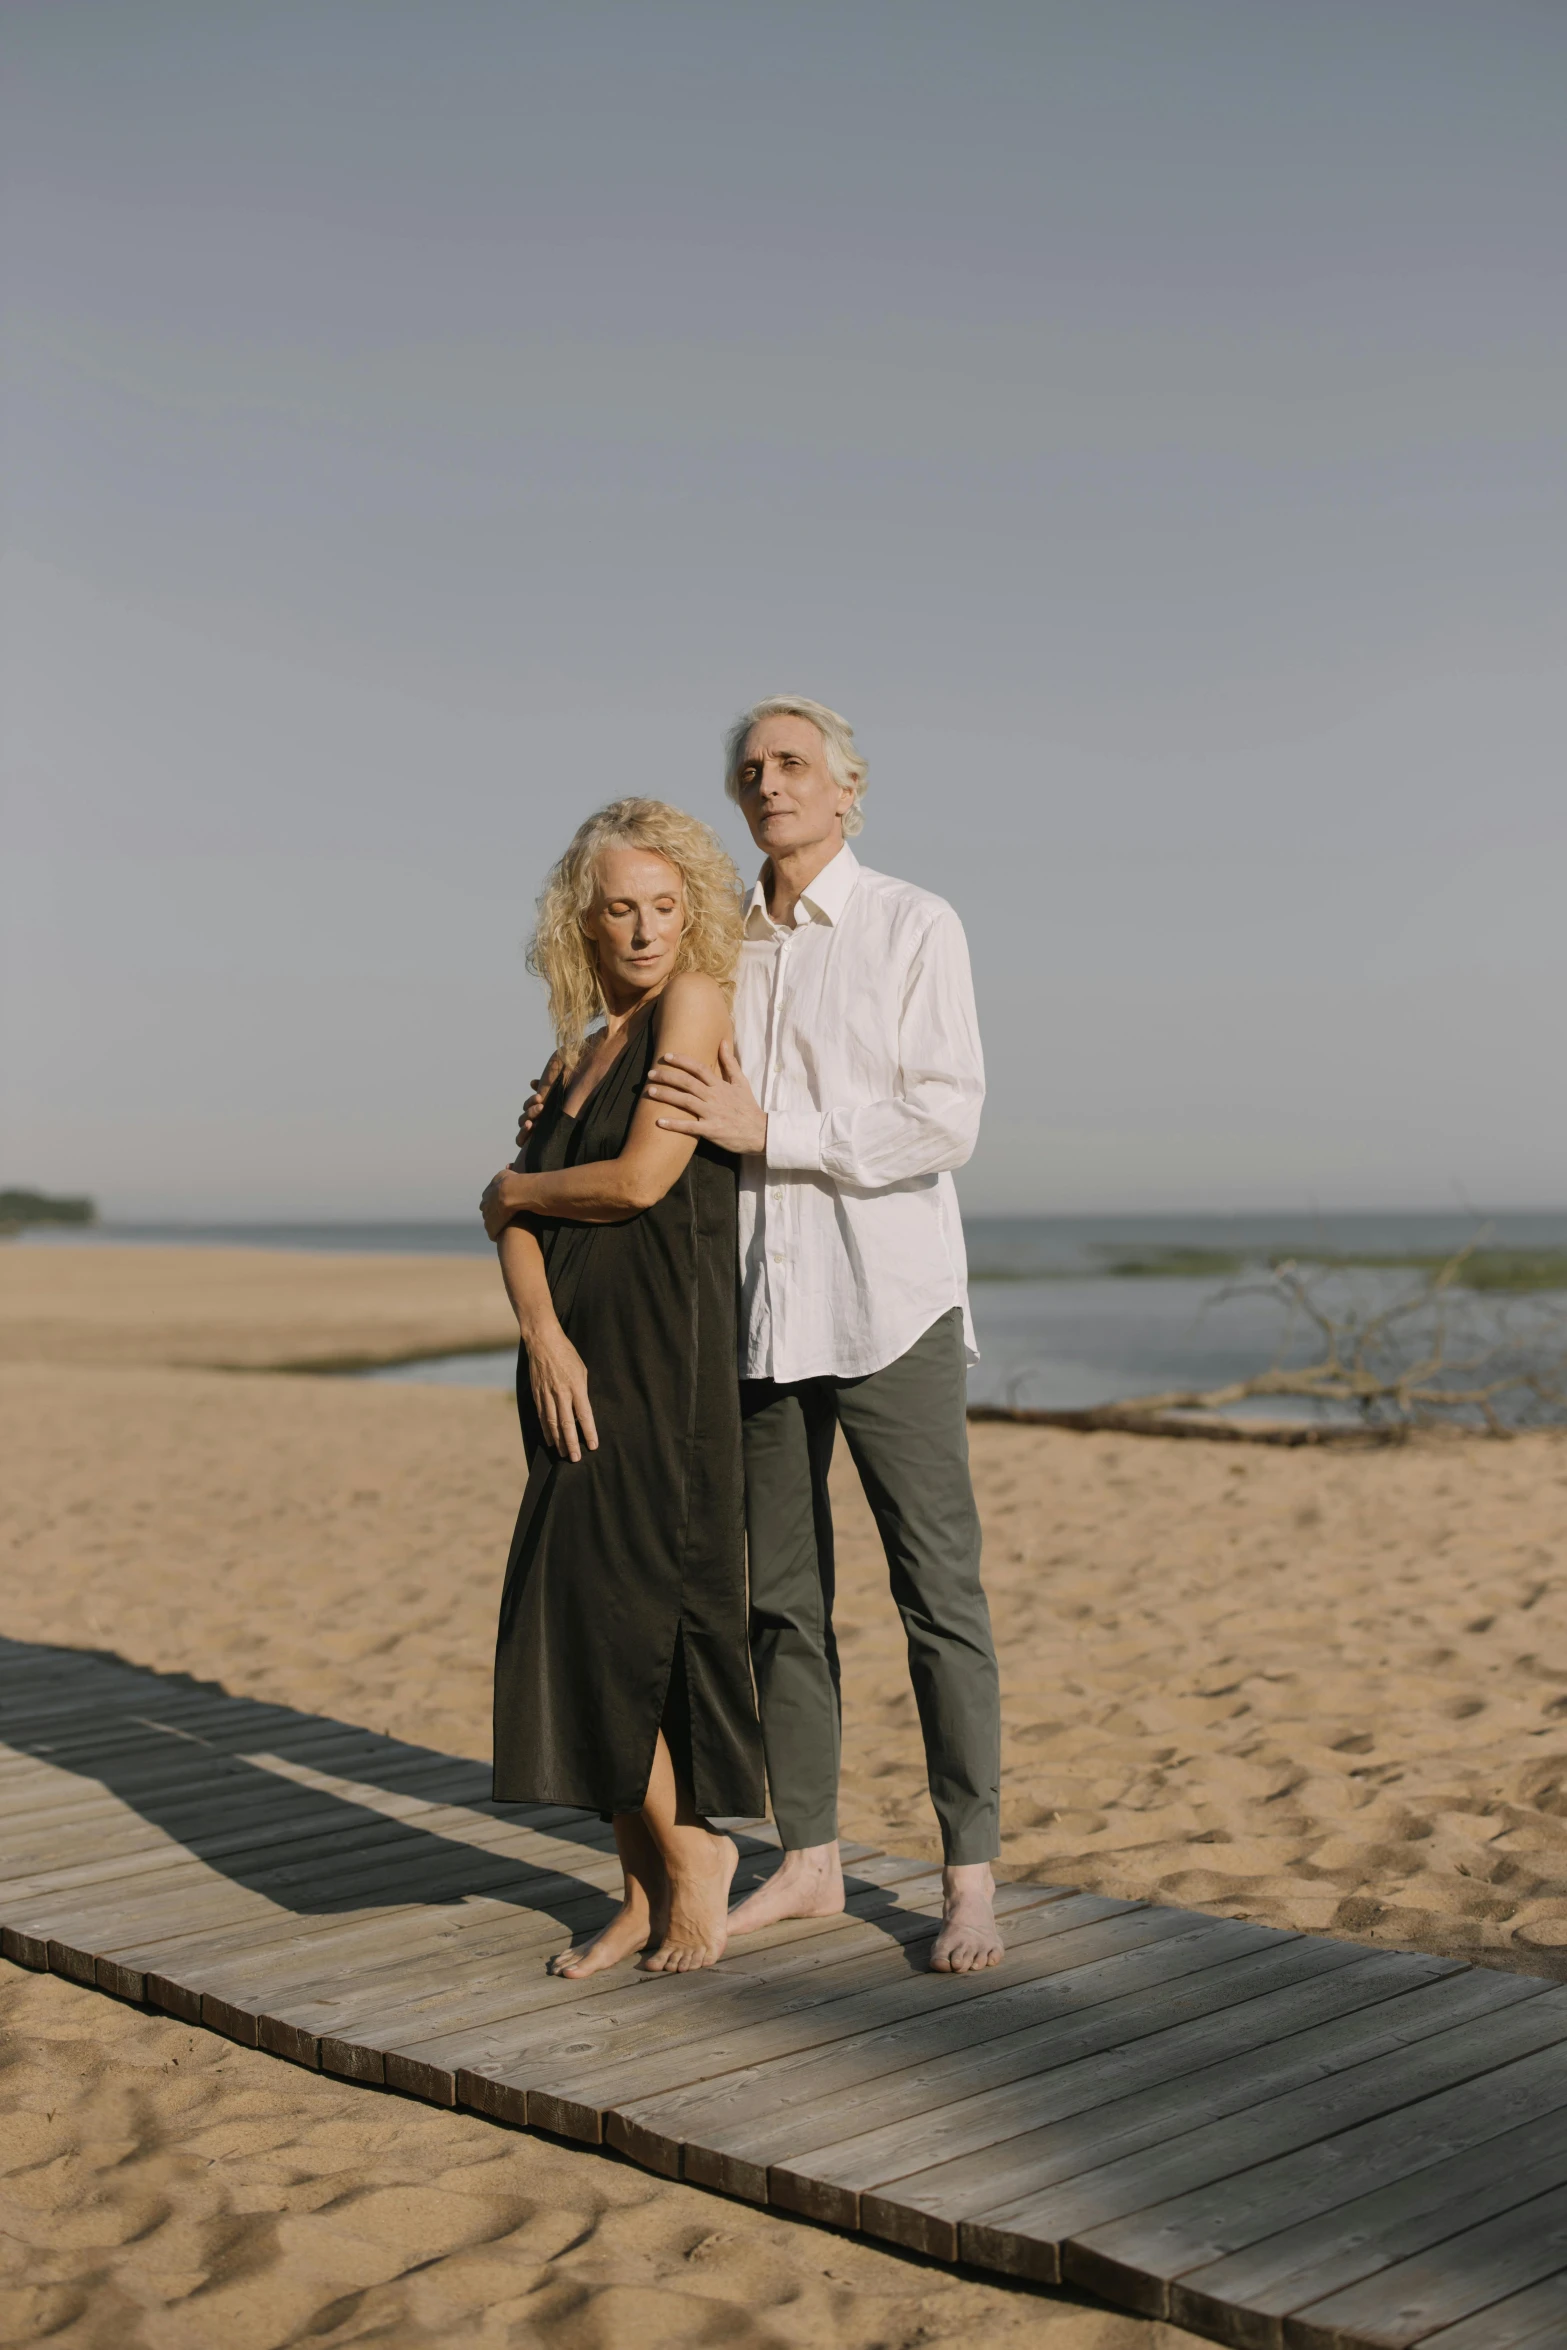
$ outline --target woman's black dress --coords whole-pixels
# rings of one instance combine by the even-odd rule
[[[659,1203],[621,1224],[535,1220],[557,1316],[586,1366],[599,1447],[574,1464],[544,1444],[520,1349],[516,1392],[530,1472],[511,1547],[501,1607],[495,1675],[494,1769],[497,1800],[570,1803],[608,1813],[637,1809],[645,1799],[658,1729],[663,1726],[677,1771],[703,1814],[757,1816],[764,1810],[764,1775],[747,1645],[741,1452],[736,1347],[736,1173],[733,1159],[700,1143],[683,1175]],[[565,1114],[563,1085],[554,1086],[526,1147],[526,1171],[544,1172],[619,1156],[656,1050],[656,1007],[574,1118]]]

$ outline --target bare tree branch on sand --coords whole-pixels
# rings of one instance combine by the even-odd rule
[[[1227,1286],[1212,1303],[1243,1296],[1273,1298],[1285,1316],[1284,1335],[1270,1368],[1209,1389],[1171,1389],[1077,1410],[975,1405],[970,1418],[1014,1420],[1061,1427],[1296,1446],[1397,1443],[1418,1430],[1443,1427],[1507,1437],[1525,1428],[1567,1424],[1567,1326],[1558,1301],[1482,1298],[1464,1288],[1464,1269],[1485,1238],[1483,1231],[1439,1266],[1389,1297],[1387,1280],[1348,1279],[1342,1266],[1281,1261],[1262,1279]],[[1306,1406],[1333,1416],[1269,1425],[1222,1417],[1235,1406],[1271,1400]]]

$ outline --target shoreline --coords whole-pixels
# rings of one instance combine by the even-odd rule
[[[0,1363],[25,1361],[107,1366],[183,1366],[232,1376],[245,1373],[343,1380],[471,1355],[511,1356],[517,1347],[516,1328],[491,1257],[147,1244],[118,1247],[104,1241],[91,1247],[49,1246],[0,1251]],[[1405,1430],[1370,1429],[1358,1422],[1259,1413],[1230,1416],[1136,1411],[1109,1394],[1101,1401],[1057,1407],[975,1399],[968,1408],[971,1426],[994,1422],[1041,1429],[1324,1452],[1411,1442]],[[1426,1434],[1492,1435],[1476,1431],[1418,1430]]]

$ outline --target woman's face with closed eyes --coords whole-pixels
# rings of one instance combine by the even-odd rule
[[[595,956],[601,987],[610,1009],[624,1008],[664,985],[674,970],[686,919],[684,883],[679,869],[655,851],[629,846],[607,848],[598,859],[596,897],[582,919],[582,930]]]

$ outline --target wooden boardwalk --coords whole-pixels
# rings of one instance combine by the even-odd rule
[[[1437,2343],[1445,2350],[1539,2350],[1567,2343],[1567,1991],[1540,1980],[1056,1888],[1007,1887],[1008,1960],[995,1973],[948,1980],[923,1969],[940,1888],[927,1867],[853,1850],[850,1914],[745,1941],[715,1972],[671,1980],[618,1972],[578,1986],[545,1975],[545,1956],[608,1917],[617,1874],[608,1829],[580,1811],[491,1806],[485,1769],[363,1730],[86,1653],[0,1642],[0,1943],[7,1957],[149,2005],[303,2065],[619,2150],[656,2171],[1012,2277],[1073,2282],[1226,2343],[1310,2350]],[[773,1864],[766,1831],[742,1836],[742,1882]]]

